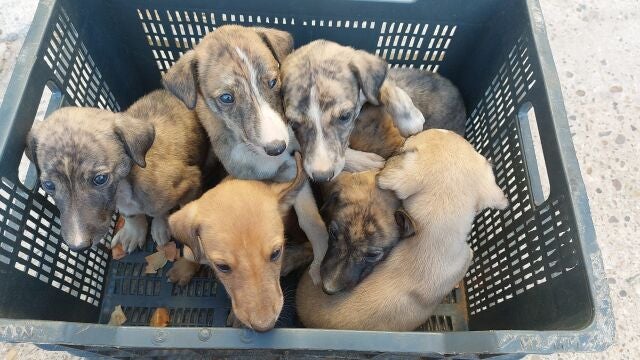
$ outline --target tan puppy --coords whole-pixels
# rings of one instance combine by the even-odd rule
[[[211,265],[230,296],[235,317],[248,327],[260,331],[266,331],[274,327],[283,305],[283,296],[279,281],[285,242],[283,217],[288,213],[298,193],[307,180],[302,170],[300,155],[296,153],[298,172],[291,183],[273,183],[229,178],[171,216],[169,222],[173,236],[191,249],[194,262],[181,258],[168,273],[171,282],[188,283],[198,267],[198,263]]]
[[[80,250],[96,244],[109,231],[112,213],[117,210],[126,217],[124,228],[113,237],[112,246],[120,242],[129,253],[146,242],[147,216],[152,216],[151,235],[160,246],[170,239],[167,221],[169,211],[198,197],[201,193],[201,172],[209,147],[206,136],[194,112],[187,109],[181,101],[165,90],[159,90],[142,97],[121,114],[94,108],[67,107],[57,110],[41,123],[36,123],[28,135],[26,154],[38,167],[42,188],[54,198],[61,215],[61,232],[66,243],[74,250]]]
[[[330,296],[323,293],[320,287],[314,286],[305,274],[300,281],[297,292],[298,315],[306,327],[348,329],[409,331],[414,329],[426,321],[442,298],[463,278],[472,260],[472,251],[466,242],[475,214],[488,207],[504,209],[508,204],[502,191],[496,184],[490,163],[459,135],[445,130],[428,130],[408,139],[398,155],[390,159],[378,177],[379,187],[394,191],[416,223],[416,235],[400,242],[391,252],[387,260],[377,266],[372,273],[351,291]]]

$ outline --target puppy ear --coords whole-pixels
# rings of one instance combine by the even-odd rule
[[[29,132],[27,136],[26,141],[25,154],[29,160],[33,163],[36,169],[39,174],[40,171],[37,158],[37,137],[35,134],[37,124],[34,124],[34,126]]]
[[[194,50],[190,50],[182,55],[178,61],[170,68],[162,78],[162,83],[164,87],[177,97],[190,109],[195,109],[197,98],[197,88],[198,84],[197,73],[197,61]]]
[[[155,128],[150,122],[142,121],[121,113],[117,115],[114,126],[114,131],[116,135],[122,143],[127,154],[137,165],[143,168],[146,166],[145,156],[155,140]]]
[[[383,59],[362,50],[356,50],[349,65],[357,80],[360,88],[368,102],[374,105],[380,105],[380,89],[386,77],[387,71],[387,64]]]
[[[377,176],[376,181],[379,188],[393,191],[400,200],[404,200],[418,192],[421,187],[419,176],[413,171],[409,170],[419,165],[416,160],[418,155],[416,150],[406,150],[406,151],[392,157],[387,160],[384,167]]]
[[[277,61],[281,64],[284,60],[293,50],[293,38],[291,34],[287,32],[271,28],[257,27],[253,28],[270,50]]]
[[[394,217],[400,231],[400,238],[404,239],[412,236],[416,234],[416,228],[415,223],[412,217],[403,209],[399,209],[394,212]]]
[[[169,218],[169,226],[172,236],[181,243],[191,249],[195,257],[194,261],[200,263],[203,257],[199,236],[199,225],[197,220],[198,206],[197,201],[193,201],[174,213]]]
[[[279,211],[284,216],[289,210],[294,203],[297,196],[305,183],[306,179],[305,173],[302,166],[302,161],[300,153],[296,151],[294,156],[296,161],[296,175],[292,182],[280,184],[274,184],[272,188],[277,192],[279,200]]]

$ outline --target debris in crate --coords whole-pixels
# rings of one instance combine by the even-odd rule
[[[162,249],[164,250],[165,256],[166,257],[168,261],[173,262],[178,258],[178,252],[175,241],[171,241],[164,245]]]
[[[111,314],[108,324],[109,325],[119,326],[123,324],[127,321],[127,319],[122,309],[121,305],[117,305],[114,310]]]
[[[168,260],[163,249],[160,250],[150,255],[145,257],[147,264],[145,270],[145,274],[154,274],[166,264]]]
[[[113,260],[119,260],[125,257],[127,254],[124,250],[122,245],[121,243],[117,243],[116,246],[111,249],[112,256]]]
[[[154,327],[164,327],[168,326],[170,322],[170,318],[168,309],[163,307],[159,308],[157,308],[154,312],[151,318],[149,326]]]

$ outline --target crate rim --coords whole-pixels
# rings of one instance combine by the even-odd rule
[[[482,353],[487,354],[510,353],[547,353],[577,351],[592,352],[603,351],[613,344],[615,336],[615,325],[602,257],[596,239],[595,231],[589,208],[589,203],[570,133],[560,85],[548,38],[539,0],[526,0],[534,46],[541,60],[541,78],[546,88],[563,165],[569,180],[569,196],[578,226],[577,231],[594,305],[593,321],[583,329],[538,331],[520,330],[500,330],[453,332],[448,333],[363,331],[309,329],[275,329],[265,333],[257,333],[244,329],[220,328],[185,328],[115,327],[107,325],[56,321],[0,319],[0,341],[66,345],[129,348],[220,349],[339,350],[365,352],[420,353]],[[29,79],[33,74],[38,53],[57,0],[40,0],[35,16],[19,55],[0,109],[0,122],[7,131],[0,133],[0,154],[10,145],[8,135],[19,119],[35,113],[35,109],[24,109],[22,94],[27,90]],[[348,334],[350,341],[344,341],[344,337],[333,334]],[[73,335],[73,342],[68,341],[69,335]]]

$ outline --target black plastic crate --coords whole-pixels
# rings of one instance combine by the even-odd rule
[[[305,2],[293,0],[258,1],[204,0],[118,0],[102,1],[42,0],[20,55],[0,112],[0,340],[60,344],[115,356],[194,355],[227,355],[238,349],[253,349],[243,356],[321,355],[369,357],[384,352],[421,354],[437,357],[443,354],[467,354],[460,357],[568,351],[601,351],[613,342],[614,322],[602,263],[577,162],[539,4],[536,0],[475,0],[372,1],[336,0]],[[144,256],[153,250],[149,241],[145,250],[115,262],[105,250],[74,254],[61,241],[57,209],[38,187],[35,171],[23,155],[25,137],[35,119],[63,105],[94,106],[119,111],[159,85],[161,74],[207,33],[229,23],[275,27],[292,32],[297,46],[322,37],[376,53],[395,67],[411,67],[438,72],[452,79],[462,92],[469,112],[466,136],[495,165],[496,179],[510,199],[511,206],[503,211],[487,210],[477,217],[470,239],[475,258],[462,286],[445,299],[430,321],[415,332],[399,333],[300,329],[293,313],[292,297],[295,275],[282,281],[289,300],[278,328],[265,334],[223,327],[229,310],[229,299],[211,271],[203,270],[186,289],[165,282],[168,266],[155,276],[143,274]],[[144,327],[155,307],[170,308],[173,327],[159,329]],[[115,305],[122,305],[129,320],[128,327],[103,326]]]

